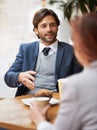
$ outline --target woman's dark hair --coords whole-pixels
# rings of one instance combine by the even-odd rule
[[[57,24],[58,25],[60,25],[60,21],[57,15],[53,10],[45,8],[43,8],[41,9],[35,13],[32,23],[33,23],[34,28],[37,28],[39,23],[40,23],[45,16],[52,15],[54,17]],[[33,30],[34,30],[34,29],[33,28]]]
[[[76,31],[76,35],[78,36],[79,34],[80,40],[80,42],[79,40],[77,44],[77,41],[75,44],[74,42],[74,47],[81,56],[89,62],[96,60],[97,60],[97,13],[95,12],[90,12],[92,13],[88,13],[83,16],[71,21],[72,28]]]

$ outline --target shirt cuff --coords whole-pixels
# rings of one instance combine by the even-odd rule
[[[21,87],[23,84],[21,83],[17,83],[17,87]]]

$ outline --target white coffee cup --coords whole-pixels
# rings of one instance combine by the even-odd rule
[[[48,97],[35,97],[34,102],[36,102],[38,106],[42,108],[48,105],[49,103],[50,98]]]
[[[58,79],[58,86],[60,99],[61,99],[63,91],[62,90],[63,85],[64,81],[64,78],[60,78],[62,79]]]

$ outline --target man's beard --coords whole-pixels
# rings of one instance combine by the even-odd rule
[[[56,41],[56,38],[57,34],[55,35],[51,34],[53,35],[53,38],[46,38],[47,34],[43,37],[41,36],[38,37],[44,42],[47,43],[52,43]],[[49,37],[49,36],[48,35],[48,37]]]

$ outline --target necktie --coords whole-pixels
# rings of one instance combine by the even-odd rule
[[[49,50],[52,48],[46,47],[45,47],[42,52],[43,52],[44,55],[47,56],[49,52]]]

